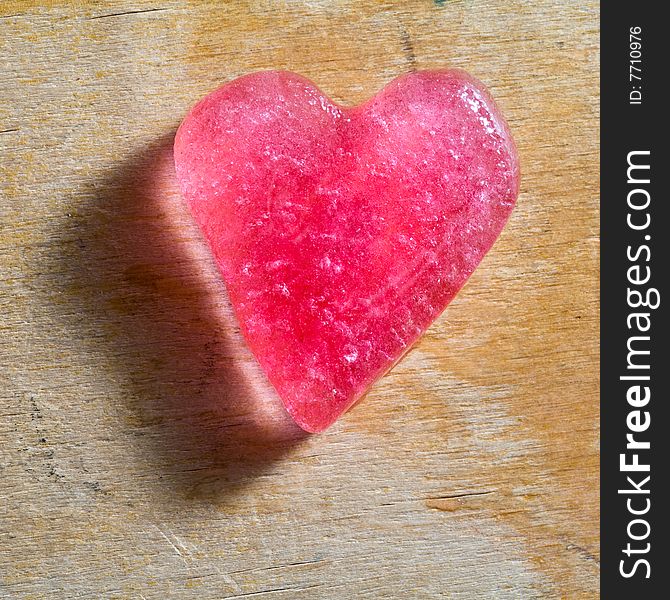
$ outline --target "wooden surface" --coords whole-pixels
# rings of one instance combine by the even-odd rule
[[[189,3],[168,0],[152,2],[55,3],[49,8],[4,1],[0,9],[0,438],[0,598],[497,598],[594,598],[599,593],[598,430],[598,2],[500,0],[386,3],[349,1]],[[169,149],[176,126],[194,101],[223,82],[255,69],[288,68],[309,77],[338,102],[359,103],[409,68],[461,66],[487,83],[509,121],[520,150],[523,178],[518,207],[503,235],[461,293],[410,354],[355,408],[323,436],[303,436],[287,419],[242,342],[214,267],[175,190]]]

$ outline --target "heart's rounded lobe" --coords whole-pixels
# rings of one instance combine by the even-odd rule
[[[366,104],[349,109],[336,105],[306,79],[288,72],[260,72],[236,79],[208,95],[194,107],[178,129],[173,153],[181,189],[215,256],[247,342],[293,418],[307,431],[323,431],[357,401],[409,348],[451,301],[497,238],[509,216],[519,191],[518,155],[506,123],[483,85],[460,70],[416,72],[397,78]]]

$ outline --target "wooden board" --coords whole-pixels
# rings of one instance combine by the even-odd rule
[[[166,2],[2,3],[0,10],[0,395],[0,598],[594,598],[599,594],[598,305],[598,2],[507,0],[380,2],[336,1]],[[169,151],[174,130],[192,103],[219,84],[255,69],[286,68],[307,75],[338,102],[359,103],[408,69],[461,66],[488,84],[509,121],[520,150],[523,178],[518,207],[503,235],[461,293],[410,354],[355,408],[323,436],[304,436],[288,421],[240,338],[217,273],[175,190]]]

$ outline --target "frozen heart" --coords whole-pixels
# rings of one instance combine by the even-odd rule
[[[214,254],[246,340],[291,415],[302,428],[314,432],[324,430],[364,394],[403,355],[454,297],[494,242],[509,217],[518,192],[518,160],[511,135],[498,109],[482,84],[459,70],[416,72],[396,79],[364,105],[348,109],[333,103],[308,80],[288,72],[260,72],[234,80],[201,100],[181,124],[175,140],[174,157],[181,189]]]

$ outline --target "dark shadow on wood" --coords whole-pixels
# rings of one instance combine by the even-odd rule
[[[117,168],[107,179],[93,183],[81,214],[73,215],[72,230],[65,235],[59,267],[63,273],[64,317],[89,353],[100,358],[100,377],[108,379],[105,388],[117,390],[108,400],[112,414],[118,414],[119,439],[132,439],[133,450],[145,464],[147,485],[156,485],[190,498],[218,502],[263,472],[307,436],[292,422],[242,340],[223,285],[210,254],[177,189],[172,158],[173,132]],[[163,502],[171,502],[168,492]]]

